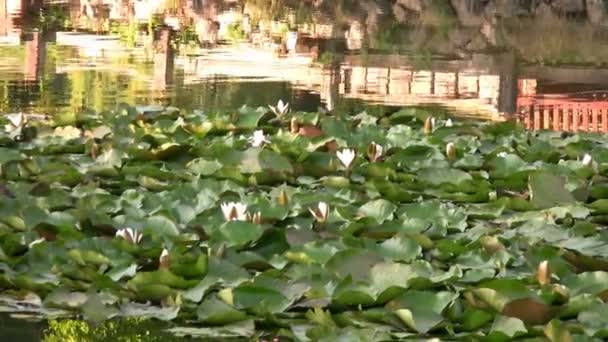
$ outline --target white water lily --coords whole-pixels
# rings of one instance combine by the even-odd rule
[[[139,244],[143,236],[139,231],[128,227],[127,228],[121,229],[116,232],[116,237],[120,237],[133,244]]]
[[[319,223],[323,223],[327,221],[329,214],[330,209],[328,204],[324,202],[319,202],[316,208],[309,208],[310,212],[313,216]]]
[[[9,122],[5,127],[5,131],[10,132],[15,130],[16,129],[23,128],[27,123],[27,117],[23,114],[25,113],[19,112],[21,113],[15,113],[4,116],[9,120]]]
[[[448,159],[448,160],[452,160],[456,158],[456,148],[454,144],[454,143],[451,142],[446,145],[446,155]]]
[[[253,134],[249,139],[249,140],[253,147],[259,147],[263,146],[264,143],[269,143],[263,131],[261,130],[256,130]]]
[[[255,224],[262,224],[262,216],[260,211],[254,213],[251,218],[251,222]]]
[[[448,118],[445,122],[445,127],[453,127],[453,122],[451,118]]]
[[[380,145],[372,141],[368,147],[367,152],[368,157],[370,161],[375,162],[377,162],[382,157],[383,153],[383,149],[382,145]]]
[[[337,152],[337,156],[339,160],[345,168],[350,168],[355,158],[356,154],[355,150],[349,149],[345,149]]]
[[[269,105],[269,107],[274,114],[279,117],[283,116],[285,114],[289,111],[289,103],[284,102],[280,99],[277,104],[276,106]]]
[[[247,205],[242,203],[232,202],[222,203],[221,208],[223,214],[226,221],[248,221]]]
[[[503,158],[507,157],[508,153],[504,151],[500,152],[497,155],[497,157]]]
[[[586,166],[590,166],[593,160],[591,155],[589,154],[585,154],[582,159],[582,164]]]
[[[424,133],[428,135],[429,134],[430,134],[434,131],[435,123],[435,118],[430,116],[426,118],[424,125]]]
[[[537,273],[537,281],[538,281],[540,285],[546,285],[550,283],[551,281],[552,274],[547,260],[543,260],[538,266]]]
[[[170,258],[169,251],[165,248],[164,248],[161,253],[160,257],[159,258],[159,269],[168,269],[170,266]]]

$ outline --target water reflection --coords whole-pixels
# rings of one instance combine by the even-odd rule
[[[292,11],[279,11],[279,7],[289,5],[290,1],[279,1],[267,8],[265,2],[245,1],[243,7],[236,7],[233,1],[89,0],[70,0],[66,2],[51,2],[36,0],[0,0],[0,112],[28,111],[55,114],[75,112],[87,108],[99,111],[112,108],[119,103],[173,105],[187,109],[227,110],[245,104],[256,106],[275,102],[280,98],[290,101],[295,109],[311,111],[322,105],[330,110],[350,102],[390,106],[437,105],[455,114],[491,119],[515,116],[531,129],[606,130],[603,116],[608,107],[602,92],[608,89],[608,69],[535,66],[519,62],[532,50],[525,45],[515,52],[500,45],[505,38],[517,37],[518,31],[498,16],[487,19],[485,3],[472,1],[462,8],[454,4],[451,16],[447,7],[411,9],[406,14],[419,13],[411,19],[399,17],[399,8],[393,6],[391,21],[384,22],[361,6],[343,7],[301,5]],[[452,44],[446,49],[437,32],[447,23],[451,29],[444,34]],[[416,40],[430,39],[436,47],[432,52]],[[514,8],[532,12],[532,5],[520,1]],[[583,29],[598,35],[598,29],[581,23]],[[560,20],[554,18],[539,24],[550,27]],[[413,49],[406,53],[402,52],[403,40]],[[515,10],[502,6],[501,13]],[[418,26],[407,24],[410,19]],[[582,32],[578,25],[574,32]]]

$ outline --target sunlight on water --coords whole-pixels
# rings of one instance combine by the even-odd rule
[[[319,105],[331,109],[349,101],[390,106],[421,105],[434,104],[460,115],[497,119],[504,113],[534,113],[534,103],[542,111],[541,102],[532,100],[549,97],[577,98],[580,91],[601,91],[608,88],[608,69],[559,67],[550,67],[526,63],[509,52],[485,53],[489,43],[477,43],[478,52],[470,39],[480,39],[475,30],[464,29],[449,35],[451,46],[426,27],[456,24],[462,13],[457,11],[458,17],[450,17],[443,7],[417,18],[417,29],[411,32],[397,20],[389,27],[379,26],[372,39],[355,30],[362,28],[351,24],[344,34],[345,40],[342,44],[330,21],[320,13],[299,14],[309,18],[319,15],[325,19],[312,26],[305,20],[289,17],[286,22],[269,20],[276,9],[246,5],[247,15],[243,15],[238,9],[217,1],[200,4],[196,2],[136,2],[134,7],[118,0],[104,4],[93,2],[27,2],[4,0],[0,12],[0,112],[33,111],[53,114],[88,109],[99,111],[112,108],[120,103],[171,105],[188,109],[228,109],[245,104],[260,106],[284,98],[295,104],[296,109],[316,109]],[[531,51],[531,45],[511,21],[504,25],[505,39],[516,39],[515,51],[531,61],[559,62],[559,53],[563,53],[563,61],[601,61],[602,49],[573,58],[564,48],[570,36],[587,32],[598,42],[603,41],[601,31],[586,24],[572,24],[554,19],[541,21],[535,26],[548,31],[560,26],[562,41],[543,39],[544,48]],[[159,29],[163,23],[177,29],[172,34],[172,42],[164,48]],[[298,21],[298,34],[286,35],[288,41],[283,46],[279,37],[290,29],[289,19]],[[430,48],[417,41],[425,37],[435,42]],[[429,13],[444,13],[433,18]],[[577,101],[600,101],[582,98]],[[258,24],[257,31],[252,25],[255,20]],[[230,45],[217,45],[221,40]],[[480,32],[488,34],[484,26]]]

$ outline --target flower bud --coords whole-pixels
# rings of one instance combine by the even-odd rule
[[[170,258],[169,253],[167,249],[163,249],[159,258],[159,269],[169,269],[170,265]]]
[[[428,116],[425,121],[424,126],[424,133],[427,135],[431,134],[433,132],[434,128],[434,118],[430,116]]]
[[[288,205],[289,201],[288,196],[285,190],[283,189],[281,189],[277,200],[279,205],[284,206]]]
[[[456,148],[454,144],[450,142],[446,146],[446,156],[448,160],[452,161],[452,160],[456,159]]]
[[[546,285],[550,283],[551,281],[551,272],[550,267],[547,260],[541,262],[538,266],[537,275],[537,281],[538,281],[540,285]]]
[[[371,162],[375,162],[379,161],[382,156],[383,152],[383,148],[381,145],[374,143],[376,142],[371,142],[368,146],[367,151],[367,155],[369,159]]]
[[[300,129],[300,128],[299,124],[296,118],[295,117],[291,119],[290,124],[290,132],[293,134],[298,134]]]
[[[262,219],[261,212],[257,211],[259,212],[254,213],[251,219],[252,223],[259,225],[262,223]]]

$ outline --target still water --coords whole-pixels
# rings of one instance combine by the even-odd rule
[[[127,1],[77,1],[61,2],[0,0],[0,114],[22,111],[50,114],[108,110],[123,102],[133,105],[170,105],[185,109],[228,110],[244,105],[263,106],[285,99],[297,110],[335,109],[360,110],[370,105],[390,106],[434,105],[456,114],[487,119],[500,119],[505,114],[539,113],[544,119],[543,108],[589,104],[581,110],[604,109],[604,91],[608,89],[608,76],[605,27],[581,21],[559,19],[499,24],[481,29],[450,22],[440,10],[435,10],[433,19],[423,11],[415,25],[398,23],[397,15],[387,24],[377,23],[375,31],[357,29],[357,25],[350,23],[348,29],[326,18],[312,30],[307,23],[297,25],[299,36],[293,47],[282,45],[273,27],[286,24],[275,16],[267,30],[258,17],[258,29],[243,29],[255,19],[253,6],[235,7],[232,1],[201,2],[198,9],[191,2],[163,7],[151,1],[147,12]],[[159,34],[163,23],[173,26],[171,47],[165,49]],[[200,22],[212,22],[220,27],[218,31],[200,29]],[[550,120],[540,120],[538,124],[545,128],[558,127]],[[498,33],[480,38],[479,33],[494,29]],[[535,118],[522,119],[533,127]],[[507,43],[493,42],[502,36]],[[599,118],[594,130],[603,127]],[[235,39],[234,27],[240,27]],[[538,38],[538,30],[547,32]],[[456,11],[455,18],[460,19],[461,13]],[[446,23],[458,28],[445,28]]]
[[[597,18],[599,12],[583,13],[552,9],[555,13],[540,17],[538,8],[525,7],[499,8],[489,18],[483,1],[465,1],[468,7],[438,6],[419,9],[386,6],[386,1],[360,1],[367,6],[353,4],[344,8],[327,0],[323,6],[309,8],[305,5],[286,10],[277,5],[266,6],[264,1],[83,1],[0,0],[0,114],[22,112],[58,115],[86,110],[102,111],[114,109],[118,104],[175,106],[187,110],[233,110],[243,105],[264,106],[284,99],[296,110],[313,111],[320,107],[330,110],[358,111],[416,106],[445,111],[453,115],[484,120],[495,120],[515,115],[531,129],[584,130],[608,132],[608,37],[605,18]],[[95,326],[78,321],[45,322],[2,314],[0,318],[0,341],[63,341],[71,332],[84,341],[95,336],[101,341],[131,334],[133,340],[181,340],[164,332],[168,326],[115,322],[111,325]],[[172,27],[171,35],[163,36],[164,25]]]

